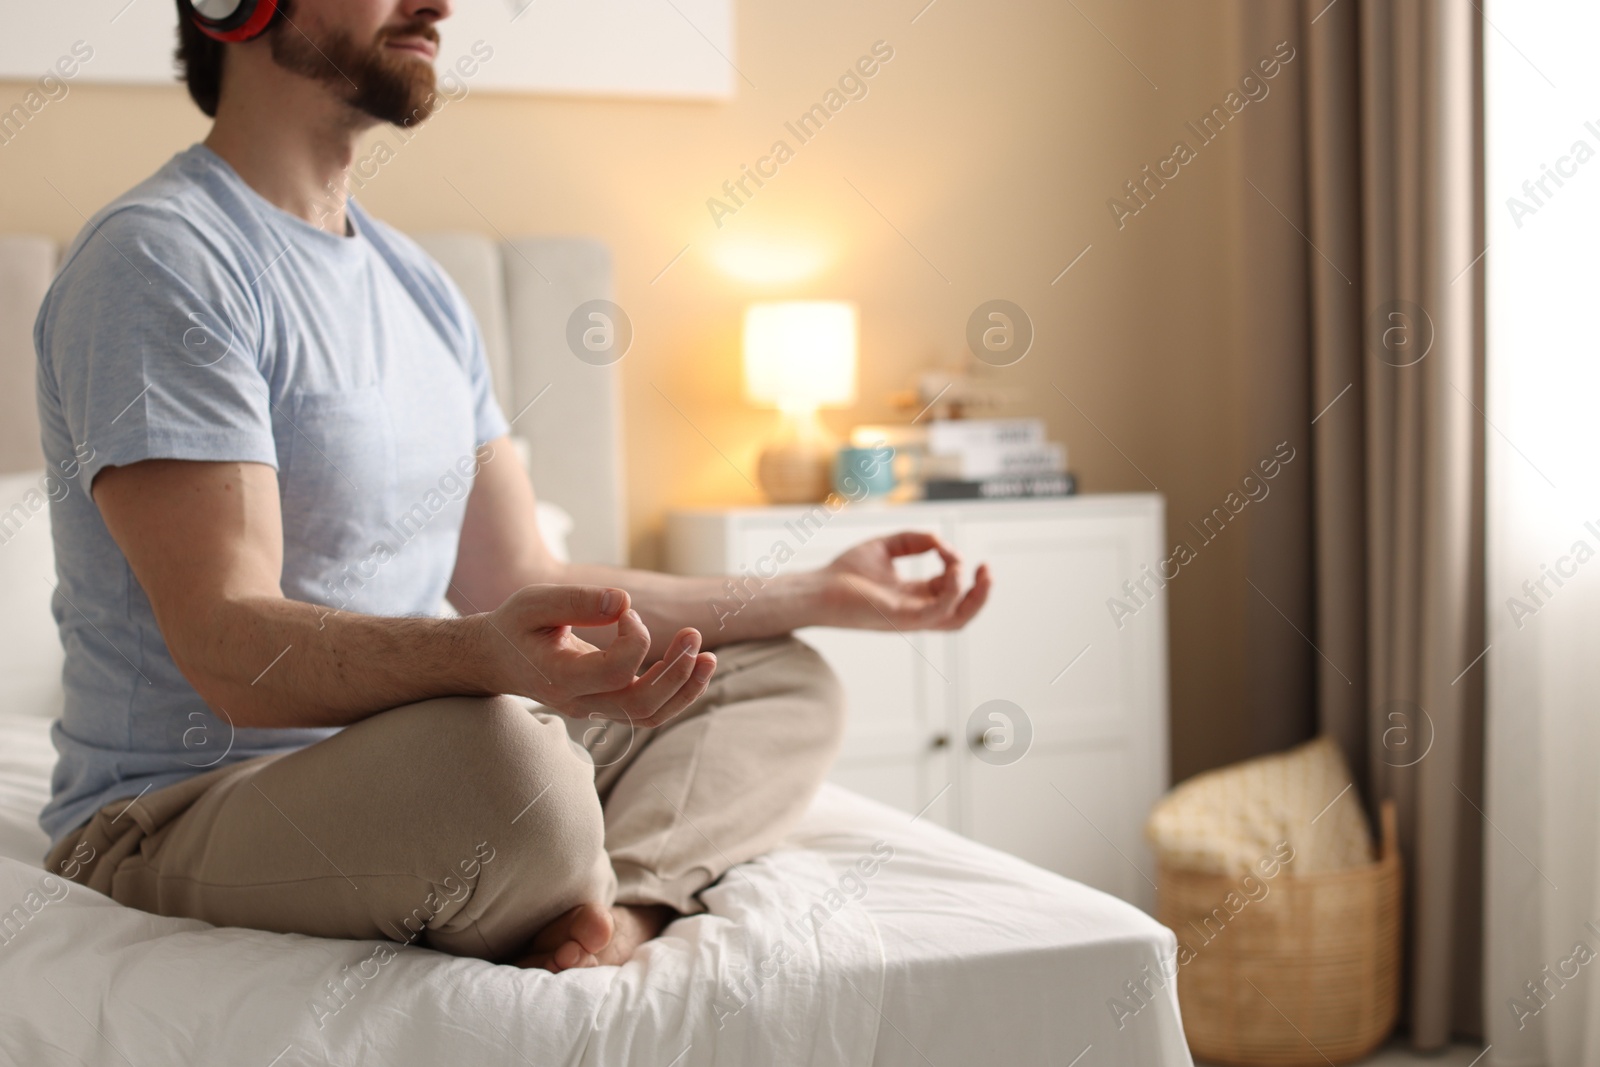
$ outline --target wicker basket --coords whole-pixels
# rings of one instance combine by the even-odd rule
[[[1159,866],[1158,918],[1180,938],[1177,990],[1188,1041],[1196,1058],[1239,1067],[1292,1067],[1350,1062],[1372,1053],[1388,1035],[1398,1016],[1401,957],[1402,878],[1393,801],[1383,802],[1381,858],[1375,863],[1349,870],[1295,877],[1285,872],[1268,881],[1259,876],[1249,895],[1261,897],[1242,905],[1241,878]],[[1223,904],[1232,892],[1237,915]]]

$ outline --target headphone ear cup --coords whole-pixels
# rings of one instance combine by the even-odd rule
[[[279,0],[238,0],[230,5],[229,0],[187,0],[186,4],[191,20],[202,33],[215,40],[232,43],[247,41],[259,36],[269,28],[280,9]]]

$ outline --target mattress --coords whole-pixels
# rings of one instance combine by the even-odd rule
[[[34,824],[53,759],[44,718],[0,714],[0,1062],[40,1067],[56,1064],[436,1065],[651,1065],[655,1067],[1051,1065],[1058,1067],[1177,1067],[1190,1065],[1172,982],[1175,937],[1135,907],[833,786],[825,787],[798,828],[772,853],[737,867],[703,894],[709,912],[676,921],[626,965],[550,975],[383,942],[339,941],[228,928],[140,913],[44,872],[38,864],[47,844]]]

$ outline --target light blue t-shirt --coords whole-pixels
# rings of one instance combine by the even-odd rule
[[[376,615],[438,615],[453,569],[477,448],[508,431],[492,392],[481,336],[465,299],[443,272],[416,244],[350,204],[351,236],[337,237],[267,203],[210,149],[195,145],[97,215],[70,248],[35,324],[42,444],[51,471],[60,471],[71,492],[50,503],[58,579],[53,608],[65,649],[65,710],[51,732],[59,756],[41,825],[56,842],[106,804],[241,760],[305,746],[334,732],[322,729],[234,729],[203,701],[174,664],[145,595],[87,492],[99,470],[154,458],[262,463],[277,469],[283,526],[282,592],[293,599]]]

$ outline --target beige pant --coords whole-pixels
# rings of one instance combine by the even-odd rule
[[[818,654],[796,639],[787,637],[718,648],[719,667],[707,692],[683,716],[656,730],[563,719],[510,697],[437,699],[383,711],[307,748],[224,767],[135,800],[113,802],[53,848],[46,866],[136,909],[227,925],[339,938],[387,938],[492,960],[514,959],[540,928],[579,903],[665,904],[683,913],[703,910],[695,895],[731,867],[769,849],[799,818],[837,755],[844,720],[839,684]]]

